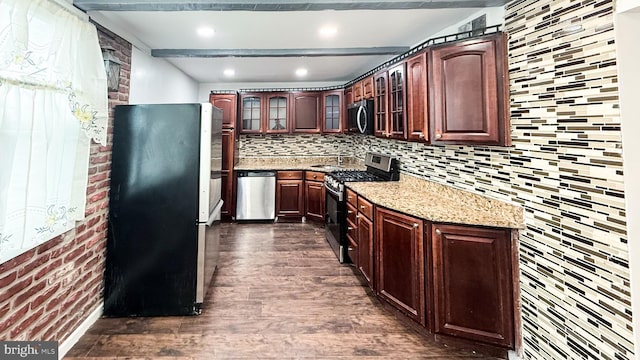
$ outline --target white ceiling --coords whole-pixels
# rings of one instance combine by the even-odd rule
[[[370,50],[375,52],[378,48],[415,46],[447,26],[457,23],[478,12],[480,8],[440,8],[436,9],[334,10],[306,11],[112,11],[108,10],[88,11],[89,15],[108,28],[113,25],[124,32],[121,36],[134,38],[134,44],[147,49],[177,49],[182,56],[164,58],[200,83],[339,82],[348,82],[396,55],[390,54],[362,55],[362,50]],[[222,49],[230,49],[239,52],[241,56],[229,57],[194,57],[193,49],[220,51]],[[324,49],[344,49],[350,56],[297,56],[319,48]],[[258,57],[245,57],[257,49],[272,49],[296,56]],[[319,27],[330,25],[337,28],[337,36],[327,39],[321,38],[318,33]],[[196,34],[196,28],[207,26],[215,29],[215,36],[208,38],[202,38]],[[295,70],[300,67],[306,68],[309,73],[304,77],[296,77]],[[235,70],[234,77],[227,77],[222,73],[227,67]],[[82,0],[76,0],[75,4],[82,9]]]

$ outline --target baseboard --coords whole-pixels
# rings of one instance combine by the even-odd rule
[[[59,359],[62,359],[66,354],[79,340],[94,323],[99,319],[103,312],[104,307],[104,303],[100,303],[89,315],[65,340],[61,343],[58,350],[59,354]]]

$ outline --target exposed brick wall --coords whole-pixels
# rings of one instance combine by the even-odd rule
[[[110,45],[116,49],[116,54],[122,63],[120,86],[119,92],[109,93],[109,133],[107,146],[92,143],[90,150],[89,180],[87,194],[86,218],[73,229],[23,254],[0,265],[0,340],[43,340],[64,341],[102,301],[108,206],[108,194],[110,177],[112,132],[112,110],[115,105],[128,103],[130,70],[131,44],[112,33],[98,26],[100,46]]]

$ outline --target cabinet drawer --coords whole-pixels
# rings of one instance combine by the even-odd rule
[[[353,224],[357,224],[357,220],[356,216],[357,214],[357,210],[355,206],[349,203],[348,202],[346,207],[347,213],[347,220],[351,222]]]
[[[324,180],[324,173],[320,172],[310,171],[306,171],[305,174],[305,180],[310,181],[319,181],[323,182]]]
[[[356,245],[358,242],[358,232],[357,225],[354,223],[349,222],[351,221],[347,221],[347,236],[351,242],[355,243]]]
[[[347,248],[347,255],[351,261],[352,264],[357,267],[358,265],[358,245],[351,240],[353,239],[349,239],[348,241]]]
[[[277,179],[298,180],[302,180],[303,178],[303,171],[278,171],[277,174]]]
[[[352,204],[354,207],[357,206],[357,197],[356,193],[349,189],[346,189],[346,191],[347,203]]]
[[[368,201],[361,197],[358,197],[357,204],[358,204],[357,208],[359,212],[367,217],[367,218],[372,219],[373,213],[373,205]]]

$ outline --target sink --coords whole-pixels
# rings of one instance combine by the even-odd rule
[[[338,170],[343,168],[342,166],[338,165],[317,164],[316,164],[315,165],[311,165],[310,167],[315,168],[327,170]]]

